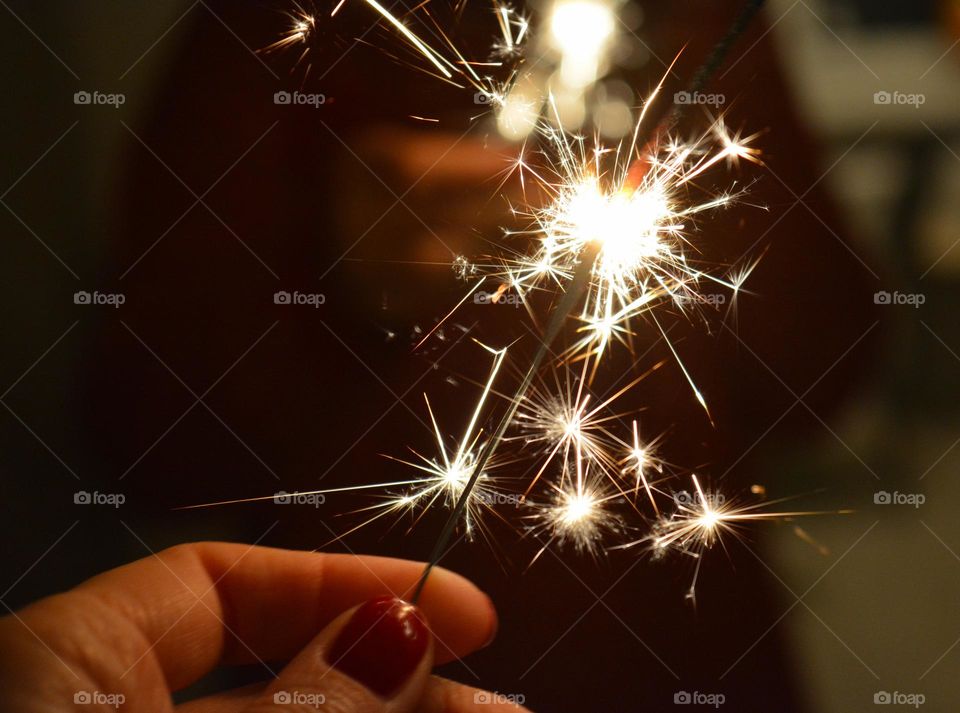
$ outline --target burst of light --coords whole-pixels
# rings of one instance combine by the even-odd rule
[[[670,549],[696,554],[720,541],[724,534],[735,534],[738,524],[746,521],[812,514],[808,512],[761,512],[757,509],[764,504],[740,505],[726,498],[720,491],[703,489],[696,475],[691,475],[694,492],[674,494],[675,512],[662,515],[656,525],[650,541],[654,549],[660,551]]]
[[[587,361],[578,375],[574,375],[569,367],[563,367],[564,379],[554,372],[552,384],[540,383],[531,387],[522,399],[513,423],[519,435],[505,440],[521,441],[527,449],[532,447],[539,456],[540,464],[526,488],[527,496],[547,470],[559,471],[559,485],[563,486],[586,466],[591,467],[607,478],[614,489],[625,495],[616,476],[620,464],[614,454],[626,444],[617,436],[615,427],[625,415],[612,410],[612,405],[663,363],[658,363],[617,390],[594,403],[592,394],[587,388]]]
[[[316,29],[316,16],[296,3],[294,10],[287,14],[291,24],[278,40],[262,49],[267,53],[288,48],[297,45],[307,43]]]
[[[286,14],[289,21],[288,28],[280,35],[279,39],[263,48],[259,51],[268,54],[275,52],[289,50],[293,48],[300,48],[300,53],[293,64],[291,72],[305,63],[307,76],[312,68],[307,59],[310,54],[317,28],[317,17],[315,13],[295,1],[293,9]]]
[[[613,107],[616,121],[634,126],[632,140],[608,146],[574,132],[586,114],[586,92],[603,72],[618,24],[612,0],[555,0],[548,14],[548,42],[559,70],[521,76],[517,70],[529,32],[529,20],[505,2],[492,2],[499,33],[486,62],[467,61],[428,11],[398,17],[377,0],[364,0],[412,50],[416,68],[470,92],[484,111],[493,108],[501,135],[524,141],[512,168],[532,198],[510,212],[526,226],[508,233],[504,253],[482,263],[458,257],[453,265],[457,276],[472,284],[455,311],[483,286],[499,299],[513,291],[532,314],[534,293],[565,294],[583,262],[589,269],[589,282],[574,312],[579,335],[562,350],[560,367],[566,370],[579,361],[579,375],[548,387],[541,381],[527,392],[507,397],[518,409],[508,441],[519,442],[540,461],[523,494],[533,522],[527,532],[545,537],[544,549],[552,543],[595,555],[627,530],[620,511],[647,506],[638,496],[642,487],[655,518],[650,535],[623,547],[644,543],[659,554],[675,551],[697,557],[744,521],[807,513],[763,513],[725,501],[718,492],[703,490],[694,475],[695,496],[665,508],[657,483],[663,479],[664,464],[658,455],[658,439],[642,442],[636,420],[626,438],[618,435],[624,414],[612,412],[611,404],[639,381],[643,375],[611,396],[594,397],[591,388],[601,360],[614,345],[634,346],[634,320],[648,319],[662,336],[698,401],[707,411],[707,402],[656,315],[663,311],[690,313],[703,303],[700,290],[705,283],[738,294],[755,264],[731,267],[723,277],[699,260],[700,219],[743,198],[745,188],[716,190],[706,177],[717,167],[733,168],[742,161],[761,162],[753,139],[731,130],[722,115],[700,136],[685,140],[648,131],[656,139],[644,144],[639,139],[646,111],[658,99],[664,79],[647,99],[635,121],[623,101]],[[466,496],[461,524],[470,535],[500,492],[489,472],[504,461],[488,460],[477,476],[480,456],[499,445],[483,432],[489,397],[507,351],[483,347],[494,357],[491,371],[462,435],[453,441],[444,435],[427,400],[436,453],[399,461],[418,472],[413,479],[336,490],[382,490],[382,501],[363,509],[374,514],[358,528],[386,515],[412,513],[417,520],[436,505],[450,507]],[[307,45],[316,28],[314,16],[297,7],[290,29],[267,50]],[[504,81],[482,74],[487,66],[510,69]],[[422,338],[421,344],[438,331],[446,317]],[[441,38],[435,46],[423,40],[429,36]]]
[[[439,456],[430,458],[414,451],[417,461],[409,461],[393,458],[425,474],[422,481],[394,500],[378,506],[382,508],[397,509],[398,505],[411,509],[423,507],[424,511],[439,500],[449,507],[453,507],[464,491],[476,469],[478,453],[484,448],[478,424],[484,412],[486,403],[507,353],[505,348],[498,350],[480,344],[493,358],[493,363],[487,380],[461,437],[453,450],[449,449],[427,399],[427,406]],[[467,533],[471,534],[477,516],[484,507],[489,508],[494,500],[494,490],[490,487],[488,474],[484,472],[479,475],[476,485],[470,492],[464,512],[464,523]]]
[[[509,4],[495,2],[493,8],[501,33],[501,37],[493,46],[491,54],[495,57],[501,59],[514,59],[520,57],[530,26],[529,18],[521,13]]]
[[[659,438],[647,443],[641,442],[639,434],[638,424],[635,419],[632,424],[633,441],[629,444],[627,454],[619,464],[627,466],[621,471],[622,476],[631,474],[635,477],[634,488],[634,495],[638,494],[641,484],[655,512],[659,516],[659,508],[656,501],[653,488],[649,480],[648,475],[653,472],[663,474],[663,463],[657,456],[657,446]]]
[[[673,495],[677,511],[662,516],[655,525],[652,537],[652,545],[657,552],[673,548],[684,552],[698,554],[705,548],[711,547],[724,532],[733,532],[732,523],[747,516],[747,512],[738,509],[731,503],[727,503],[723,495],[717,492],[703,490],[696,475],[691,475],[694,488],[693,494],[685,492]]]
[[[487,379],[461,436],[451,448],[436,419],[428,398],[424,397],[436,448],[436,455],[428,456],[410,448],[414,458],[409,460],[392,456],[386,456],[417,472],[417,477],[397,481],[300,492],[294,494],[305,496],[364,491],[384,493],[379,502],[357,511],[373,515],[338,536],[337,540],[386,516],[414,515],[414,524],[436,504],[452,508],[463,493],[476,469],[477,459],[485,444],[479,425],[498,374],[506,357],[507,349],[495,349],[477,342],[493,359]],[[463,515],[462,524],[468,537],[472,537],[477,526],[482,524],[479,516],[485,511],[494,512],[494,505],[510,498],[498,488],[495,479],[488,473],[499,465],[495,459],[489,461],[470,492]],[[277,499],[276,495],[216,502],[182,508],[187,509]]]
[[[718,490],[703,489],[697,475],[691,475],[694,491],[674,493],[673,498],[674,511],[661,513],[655,521],[650,535],[618,547],[626,549],[640,545],[648,546],[655,557],[662,557],[672,552],[680,553],[694,558],[696,562],[694,573],[687,595],[689,599],[694,600],[703,552],[724,540],[724,536],[739,536],[741,526],[749,522],[765,520],[786,520],[796,517],[820,514],[812,511],[785,511],[777,512],[759,509],[772,504],[761,502],[750,504],[743,504],[728,498]]]
[[[619,493],[607,494],[599,484],[589,484],[589,474],[583,482],[560,487],[553,486],[553,497],[545,504],[527,503],[534,513],[530,517],[533,521],[529,532],[540,539],[542,546],[532,561],[536,561],[545,550],[553,544],[559,547],[572,546],[577,552],[595,555],[602,549],[605,539],[620,532],[623,527],[623,519],[611,509],[612,502],[620,498]]]
[[[598,362],[612,343],[630,344],[634,337],[631,321],[646,315],[666,338],[654,311],[668,305],[686,312],[706,303],[699,290],[704,283],[738,293],[746,273],[731,279],[713,274],[695,258],[699,249],[693,241],[699,219],[706,213],[727,207],[745,195],[746,189],[715,191],[697,185],[697,180],[718,163],[743,159],[759,162],[756,150],[748,144],[753,138],[731,133],[720,119],[705,134],[689,143],[671,139],[653,145],[605,147],[541,122],[537,128],[547,147],[538,166],[522,156],[515,165],[525,184],[532,181],[549,199],[544,203],[513,209],[516,215],[530,222],[528,229],[509,233],[511,244],[523,240],[528,248],[517,247],[498,273],[508,288],[515,289],[521,297],[552,284],[564,288],[582,259],[592,260],[591,284],[579,312],[580,336],[564,353],[567,358],[591,358]],[[698,402],[707,410],[707,403],[673,345],[669,345]]]
[[[376,0],[363,0],[365,2],[391,24],[398,33],[412,45],[445,77],[449,79],[453,76],[442,57],[434,50],[411,31],[393,14]]]
[[[612,6],[602,0],[557,0],[551,9],[549,22],[551,43],[561,57],[560,74],[565,84],[570,87],[583,87],[595,81],[604,52],[616,26],[616,17]]]
[[[542,96],[536,87],[529,81],[519,81],[513,85],[502,99],[500,107],[496,114],[496,123],[500,135],[509,140],[518,141],[530,135],[536,128],[540,115],[543,102]]]
[[[494,44],[491,50],[495,61],[485,62],[468,61],[430,13],[417,14],[416,10],[423,10],[426,2],[401,18],[378,0],[361,0],[365,5],[375,12],[412,51],[417,58],[426,61],[427,67],[416,67],[447,83],[474,91],[477,103],[500,107],[517,74],[512,71],[507,79],[500,81],[478,73],[477,67],[500,68],[509,62],[518,61],[530,27],[528,18],[498,0],[492,2],[501,28],[502,40]],[[317,29],[317,16],[294,1],[294,10],[288,13],[291,24],[276,41],[259,51],[268,53],[301,45],[305,46],[293,67],[299,66],[310,52],[310,42]],[[328,16],[333,19],[344,5],[345,0],[339,0]],[[424,39],[428,34],[443,39],[435,46]],[[414,117],[424,121],[436,121],[425,117]],[[394,59],[399,59],[394,53],[384,48]]]

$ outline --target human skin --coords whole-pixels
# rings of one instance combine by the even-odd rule
[[[117,710],[109,701],[77,707],[75,694],[97,691],[121,699],[124,713],[271,711],[313,710],[311,705],[276,703],[275,693],[296,690],[301,701],[324,699],[323,711],[349,712],[412,711],[442,712],[523,710],[510,704],[486,703],[492,696],[430,675],[433,665],[454,660],[488,644],[496,632],[496,615],[490,599],[467,580],[447,570],[435,569],[416,609],[403,603],[423,569],[420,563],[387,558],[291,551],[226,543],[199,543],[178,546],[96,576],[65,593],[46,598],[0,620],[0,686],[7,711],[40,712]],[[405,614],[397,619],[401,636],[409,634],[407,624],[422,622],[425,641],[405,668],[403,646],[378,646],[374,638],[382,616],[357,632],[356,617],[346,646],[340,636],[360,604],[392,596]],[[173,706],[172,696],[218,667],[258,662],[277,672],[274,680]],[[344,653],[332,658],[331,652],[363,649],[367,635],[366,669],[352,669],[356,677],[345,674]],[[378,682],[398,670],[401,676],[393,690],[376,692]],[[265,662],[289,662],[282,668]]]

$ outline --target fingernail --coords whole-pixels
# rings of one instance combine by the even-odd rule
[[[416,607],[395,597],[386,596],[368,601],[355,612],[336,638],[328,654],[328,659],[333,667],[348,675],[383,697],[388,697],[400,688],[413,672],[424,656],[430,640],[429,630]]]

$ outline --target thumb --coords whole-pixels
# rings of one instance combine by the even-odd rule
[[[321,710],[325,713],[406,713],[415,711],[433,664],[433,638],[421,613],[415,606],[394,597],[387,596],[371,600],[341,615],[330,624],[299,653],[245,712],[250,713],[268,713],[303,712]]]

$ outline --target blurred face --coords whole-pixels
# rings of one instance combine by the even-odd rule
[[[351,146],[361,160],[347,153],[341,154],[334,174],[343,178],[331,182],[333,216],[342,250],[348,249],[359,279],[387,263],[401,263],[382,273],[386,291],[397,280],[390,309],[400,309],[405,317],[429,321],[454,304],[429,306],[422,303],[427,297],[419,290],[409,290],[410,280],[434,282],[440,288],[460,285],[452,271],[459,257],[474,260],[493,253],[493,244],[501,242],[502,232],[509,219],[509,204],[522,198],[518,179],[510,173],[518,149],[474,127],[463,133],[441,129],[424,130],[379,126],[363,130]]]

